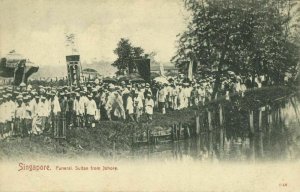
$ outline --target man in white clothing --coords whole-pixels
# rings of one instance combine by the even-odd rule
[[[158,106],[160,111],[164,114],[165,114],[165,107],[166,95],[166,91],[162,85],[160,89],[158,92]]]
[[[43,96],[40,97],[41,101],[37,104],[37,117],[38,115],[37,121],[37,125],[41,130],[42,132],[45,129],[46,125],[47,119],[49,116],[48,105],[47,107],[46,98]]]
[[[96,114],[97,110],[97,106],[96,103],[92,97],[92,95],[88,95],[88,99],[89,99],[87,103],[86,109],[87,117],[87,127],[95,127],[94,119],[95,119]]]
[[[16,105],[12,100],[12,95],[10,94],[8,94],[4,97],[6,97],[6,101],[4,103],[5,118],[6,124],[5,122],[6,126],[5,125],[6,129],[6,133],[7,131],[8,135],[11,135],[12,134],[13,126],[13,122],[14,114],[16,106]]]
[[[84,91],[82,91],[80,92],[81,96],[79,100],[79,103],[78,110],[81,121],[79,122],[81,122],[81,126],[85,126],[86,122],[85,120],[87,119],[85,119],[86,113],[86,104],[88,100],[85,95]]]
[[[76,96],[73,103],[73,109],[75,117],[75,127],[79,127],[81,124],[81,113],[83,110],[81,109],[80,102],[80,94],[78,93],[76,93]]]
[[[131,121],[134,121],[134,117],[133,116],[134,110],[133,97],[132,95],[134,94],[130,93],[127,98],[126,106],[126,110],[129,117]]]
[[[149,121],[152,121],[152,117],[153,113],[154,102],[152,98],[151,97],[151,93],[148,93],[146,98],[145,101],[145,112]]]

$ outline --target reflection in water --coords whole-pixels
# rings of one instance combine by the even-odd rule
[[[195,128],[195,132],[196,136],[186,140],[177,141],[161,144],[138,147],[132,150],[134,158],[157,159],[176,159],[181,160],[185,158],[190,158],[203,161],[246,161],[269,160],[295,160],[300,158],[300,95],[274,101],[250,108],[243,108],[242,104],[236,101],[232,101],[213,109],[212,108],[203,110],[205,112],[199,115],[196,123],[199,128]]]

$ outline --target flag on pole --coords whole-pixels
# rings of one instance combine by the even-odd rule
[[[193,62],[192,59],[189,63],[188,70],[188,78],[191,82],[193,79]]]
[[[162,63],[160,63],[160,72],[161,76],[164,76],[164,68]]]

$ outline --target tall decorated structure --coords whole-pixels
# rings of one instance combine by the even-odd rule
[[[74,85],[79,85],[80,81],[81,72],[80,63],[80,55],[67,55],[66,58],[68,74],[68,80],[69,86]]]
[[[68,50],[68,54],[66,56],[67,69],[68,77],[68,85],[70,86],[74,85],[78,86],[80,84],[81,80],[81,71],[82,73],[81,67],[80,56],[76,47],[75,39],[75,35],[73,34],[66,34],[66,45]]]

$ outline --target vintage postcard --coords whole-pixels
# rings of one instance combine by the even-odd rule
[[[300,191],[300,20],[300,1],[296,0],[83,0],[0,0],[0,191],[198,191],[229,192],[234,191],[270,191],[295,192]]]

